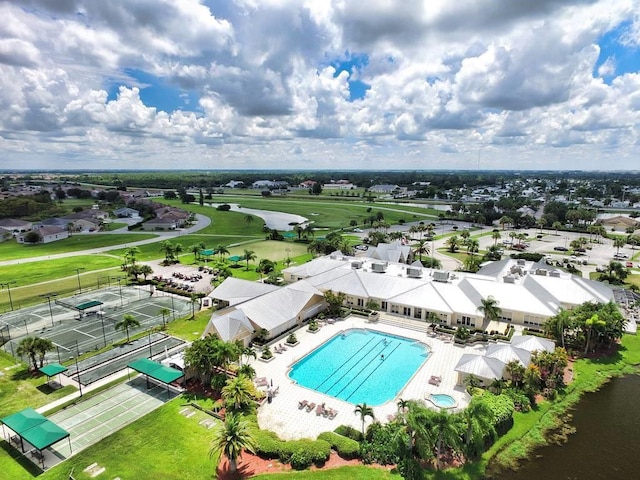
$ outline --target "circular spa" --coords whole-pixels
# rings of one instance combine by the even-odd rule
[[[372,406],[380,405],[394,399],[418,369],[427,359],[430,353],[428,347],[422,343],[407,338],[365,329],[350,329],[336,335],[294,364],[289,372],[289,377],[300,385],[330,396],[355,404],[366,403]]]

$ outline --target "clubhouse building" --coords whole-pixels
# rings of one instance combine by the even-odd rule
[[[273,339],[325,310],[324,293],[329,290],[346,294],[345,306],[364,309],[370,301],[375,302],[383,315],[422,321],[487,330],[492,328],[479,309],[482,300],[491,297],[496,300],[501,311],[500,321],[533,328],[541,328],[547,319],[557,314],[561,308],[570,309],[588,301],[606,303],[614,299],[613,291],[605,284],[576,276],[541,262],[509,259],[488,263],[476,273],[452,272],[423,268],[419,262],[410,265],[371,257],[354,257],[335,252],[330,255],[317,258],[305,264],[288,268],[283,271],[286,286],[280,287],[231,278],[227,279],[209,295],[220,307],[212,316],[204,334],[217,333],[224,341],[240,340],[247,344],[258,330],[265,329]]]

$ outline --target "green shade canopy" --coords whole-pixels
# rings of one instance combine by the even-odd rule
[[[200,250],[200,255],[209,256],[211,256],[215,254],[217,250],[211,249]]]
[[[293,233],[288,231],[289,232],[286,232],[282,235],[286,238],[292,238],[296,236],[297,235]]]
[[[66,371],[68,370],[68,368],[58,363],[52,363],[40,368],[39,371],[45,375],[51,377]]]
[[[1,422],[19,435],[23,432],[48,420],[46,418],[31,408],[27,408],[22,411],[0,419]]]
[[[128,364],[128,367],[157,380],[164,383],[170,383],[182,377],[185,374],[179,370],[169,367],[164,366],[157,362],[155,362],[146,358],[142,358],[133,361]]]
[[[229,260],[233,262],[237,262],[243,259],[243,257],[242,256],[234,255],[229,257]]]
[[[29,443],[39,450],[46,448],[56,443],[65,438],[70,436],[69,432],[68,432],[49,420],[44,420],[46,421],[28,430],[20,435]]]
[[[79,304],[75,306],[75,308],[81,311],[94,307],[98,306],[103,305],[103,302],[97,301],[93,300],[95,301],[90,301]]]
[[[3,418],[0,421],[29,443],[39,450],[46,448],[71,435],[68,432],[31,408],[25,410]]]

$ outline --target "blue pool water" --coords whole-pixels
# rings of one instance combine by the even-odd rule
[[[300,385],[354,404],[366,403],[373,406],[380,405],[393,399],[429,356],[429,349],[423,344],[406,338],[364,329],[351,329],[335,336],[293,365],[288,376]]]
[[[437,406],[441,408],[452,408],[456,406],[456,400],[449,395],[445,394],[431,394],[428,399]]]

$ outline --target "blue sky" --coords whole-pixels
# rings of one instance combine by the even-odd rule
[[[0,29],[0,138],[5,168],[114,169],[265,169],[278,168],[357,169],[476,168],[479,151],[485,169],[601,169],[636,170],[640,164],[640,0],[540,0],[532,3],[489,0],[450,2],[370,0],[366,2],[275,0],[219,0],[209,6],[202,0],[129,0],[54,2],[39,0],[16,0],[0,3],[4,29]]]

